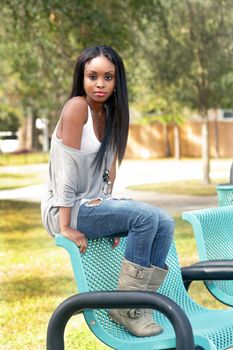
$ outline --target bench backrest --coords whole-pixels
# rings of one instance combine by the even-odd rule
[[[199,257],[201,261],[212,260],[225,260],[223,259],[233,260],[233,206],[226,206],[224,207],[211,208],[191,211],[183,213],[183,219],[191,223],[194,231],[197,247]],[[207,287],[214,296],[221,301],[229,305],[233,306],[233,281],[206,281],[205,283]]]

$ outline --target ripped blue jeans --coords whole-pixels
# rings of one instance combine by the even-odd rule
[[[125,199],[114,199],[101,200],[97,205],[89,205],[88,202],[81,204],[79,211],[77,229],[83,233],[89,239],[119,236],[123,235],[128,237],[126,246],[125,257],[128,260],[144,267],[148,267],[152,265],[162,268],[165,268],[165,261],[173,238],[174,230],[174,221],[164,210],[137,201]]]

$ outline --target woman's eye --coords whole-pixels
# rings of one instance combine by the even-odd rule
[[[105,79],[109,81],[110,80],[112,80],[112,76],[111,75],[107,75],[106,77],[105,75]]]
[[[91,75],[88,77],[92,80],[95,80],[96,78],[96,76],[95,75]]]

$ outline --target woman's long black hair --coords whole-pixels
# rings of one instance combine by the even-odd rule
[[[78,58],[74,71],[72,89],[69,98],[77,96],[85,96],[84,83],[83,85],[84,77],[84,67],[87,62],[98,56],[103,55],[109,59],[115,66],[116,83],[114,92],[105,103],[106,113],[106,124],[104,137],[100,148],[96,156],[95,161],[97,168],[100,168],[104,159],[105,154],[108,149],[112,147],[117,156],[119,164],[120,164],[124,156],[127,143],[129,124],[129,118],[128,97],[126,79],[124,65],[122,60],[115,50],[108,46],[103,45],[85,49]]]

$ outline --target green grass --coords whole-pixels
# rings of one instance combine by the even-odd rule
[[[28,164],[43,163],[47,163],[48,159],[48,155],[47,153],[39,152],[29,152],[31,153],[17,154],[0,154],[0,166],[4,166],[23,165]]]
[[[1,254],[0,258],[1,270],[0,296],[1,314],[0,322],[1,334],[0,344],[4,350],[40,350],[45,349],[46,331],[49,319],[53,311],[61,301],[76,292],[74,281],[69,260],[65,251],[54,246],[54,242],[43,229],[41,224],[39,204],[8,201],[0,201],[0,224]],[[99,343],[85,325],[82,316],[74,316],[67,326],[66,337],[66,350],[73,350],[77,349],[85,350],[106,349],[107,347]]]
[[[9,190],[28,186],[40,184],[45,182],[45,173],[38,172],[38,168],[34,169],[33,165],[37,166],[39,164],[48,162],[48,154],[44,153],[27,153],[25,154],[0,154],[0,190]]]
[[[42,179],[40,175],[36,174],[31,174],[22,173],[18,174],[12,173],[0,173],[0,190],[7,190],[12,189],[29,186],[42,183]]]
[[[45,350],[47,325],[52,313],[61,301],[76,292],[71,266],[67,253],[63,250],[55,246],[53,241],[43,228],[41,224],[39,204],[13,201],[0,201],[0,243],[1,249],[0,262],[1,266],[0,301],[1,316],[0,320],[1,336],[0,343],[3,350]],[[76,315],[68,324],[65,337],[66,350],[83,350],[110,349],[102,344],[94,337],[85,324],[81,315]],[[181,264],[186,265],[198,260],[194,240],[190,226],[176,216],[176,240]],[[195,283],[191,289],[191,296],[207,307],[223,307],[214,300],[200,283]]]
[[[199,180],[185,180],[181,181],[174,181],[170,182],[156,183],[137,185],[133,185],[128,187],[129,189],[139,191],[146,191],[166,193],[170,194],[191,195],[197,195],[195,196],[204,195],[202,196],[211,195],[216,195],[216,185],[220,183],[224,183],[224,180],[217,180],[219,181],[214,180],[211,184],[207,185],[205,185]]]

